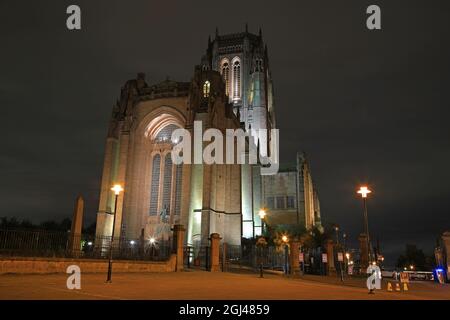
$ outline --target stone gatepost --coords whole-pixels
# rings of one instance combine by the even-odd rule
[[[176,271],[182,271],[184,267],[184,255],[183,246],[185,231],[185,229],[183,225],[174,225],[173,229],[173,253],[177,255],[176,264]]]
[[[210,261],[210,271],[212,272],[216,272],[220,271],[219,261],[220,261],[219,257],[220,253],[220,235],[217,233],[212,233],[210,237],[211,242]]]
[[[442,236],[443,250],[445,254],[444,263],[446,264],[447,270],[446,269],[447,275],[447,279],[450,279],[450,231],[446,231],[448,232],[444,232]]]
[[[358,238],[359,242],[360,252],[360,267],[361,271],[360,272],[361,274],[365,274],[367,269],[369,265],[368,257],[369,251],[366,234],[362,233]]]
[[[290,244],[290,274],[293,276],[300,275],[300,265],[299,261],[300,247],[300,242],[298,239],[294,239]]]
[[[70,250],[73,256],[78,257],[81,251],[81,240],[83,220],[84,205],[84,201],[82,196],[78,196],[76,200],[73,215],[71,227],[70,242]]]
[[[327,261],[327,274],[330,275],[334,275],[336,274],[336,270],[334,262],[334,243],[332,239],[326,241],[326,245]]]

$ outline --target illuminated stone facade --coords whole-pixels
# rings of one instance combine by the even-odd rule
[[[114,196],[110,189],[113,184],[119,183],[126,189],[118,198],[114,234],[133,239],[143,236],[147,238],[166,239],[170,236],[170,229],[175,223],[186,226],[186,245],[207,245],[210,233],[219,233],[225,243],[240,245],[242,237],[251,238],[261,234],[261,220],[258,214],[266,200],[260,166],[247,164],[219,165],[194,164],[174,165],[170,156],[172,148],[171,133],[178,128],[184,128],[190,131],[193,139],[194,121],[202,121],[203,129],[216,128],[223,132],[227,129],[275,129],[275,119],[272,82],[269,66],[267,47],[263,43],[261,32],[257,35],[246,32],[219,36],[217,30],[214,40],[209,39],[207,49],[195,71],[191,82],[179,82],[168,80],[149,86],[143,74],[132,80],[127,81],[113,110],[106,144],[97,223],[97,235],[111,236],[113,226]],[[304,207],[304,223],[309,226],[316,222],[314,204],[316,197],[306,165],[301,171],[304,175],[304,196],[296,197],[296,208]]]
[[[181,224],[187,227],[187,240],[189,244],[201,243],[206,244],[209,234],[215,232],[219,233],[226,242],[233,244],[240,244],[241,234],[241,214],[240,165],[173,165],[170,153],[172,149],[171,132],[177,128],[187,128],[194,140],[193,127],[194,120],[202,120],[203,129],[214,128],[221,130],[239,128],[240,124],[229,103],[222,80],[221,75],[217,72],[196,67],[192,82],[186,83],[167,80],[156,85],[148,86],[141,73],[136,80],[129,80],[122,89],[121,97],[114,109],[106,145],[99,209],[97,220],[97,235],[111,235],[114,205],[114,197],[110,189],[112,184],[118,183],[124,186],[125,192],[119,196],[116,214],[115,234],[131,238],[138,238],[142,232],[147,239],[151,237],[160,240],[168,239],[172,224]],[[207,80],[210,86],[208,95],[204,96],[203,85]]]
[[[264,206],[267,210],[267,223],[271,225],[280,224],[292,225],[297,224],[308,229],[315,227],[322,229],[319,198],[318,193],[314,186],[312,178],[309,164],[304,154],[297,154],[297,165],[282,168],[276,175],[268,176],[263,176],[263,190]]]

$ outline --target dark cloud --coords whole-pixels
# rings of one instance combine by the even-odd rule
[[[248,21],[250,30],[256,33],[261,25],[268,46],[275,83],[278,126],[281,131],[282,161],[293,161],[296,150],[306,150],[311,160],[315,181],[320,191],[323,215],[326,221],[340,223],[354,245],[362,226],[361,203],[354,192],[359,183],[370,183],[374,191],[369,203],[370,226],[373,234],[378,236],[391,261],[407,242],[416,243],[430,253],[436,236],[450,225],[449,213],[450,147],[448,89],[450,82],[448,4],[444,1],[376,1],[382,8],[382,31],[370,32],[365,27],[365,9],[370,3],[366,1],[122,1],[75,1],[82,9],[82,31],[69,32],[65,27],[67,1],[46,1],[32,2],[4,0],[0,3],[0,102],[3,136],[0,143],[1,215],[29,218],[35,221],[70,216],[74,199],[79,192],[87,198],[87,219],[92,222],[95,217],[105,137],[111,108],[123,83],[140,71],[146,72],[148,82],[159,81],[167,77],[188,81],[205,48],[208,36],[218,27],[221,33],[242,31]]]

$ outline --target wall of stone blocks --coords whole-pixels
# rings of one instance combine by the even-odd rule
[[[14,273],[17,274],[39,274],[66,273],[67,267],[71,265],[76,265],[80,267],[82,273],[107,273],[108,264],[108,260],[80,259],[52,258],[15,257],[0,257],[0,274]],[[174,253],[168,261],[157,262],[117,260],[113,262],[113,273],[126,273],[153,272],[157,273],[168,272],[176,272],[176,256]]]

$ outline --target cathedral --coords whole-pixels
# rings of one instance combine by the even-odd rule
[[[181,128],[193,132],[194,122],[201,121],[203,130],[214,128],[223,132],[227,129],[241,129],[246,131],[264,129],[271,130],[276,128],[273,88],[267,48],[263,41],[262,32],[251,34],[246,27],[245,32],[222,35],[216,30],[215,39],[209,39],[206,51],[195,68],[190,83],[167,80],[151,85],[147,84],[143,73],[139,73],[135,79],[127,81],[121,90],[120,97],[113,108],[106,141],[96,232],[97,236],[111,236],[113,228],[116,237],[169,240],[172,225],[181,224],[187,229],[185,244],[194,246],[207,245],[210,233],[219,233],[223,242],[234,245],[240,245],[242,238],[253,238],[262,233],[262,224],[258,212],[265,207],[272,216],[283,210],[295,210],[296,222],[308,228],[320,224],[320,209],[306,160],[302,158],[295,170],[290,173],[295,179],[285,177],[286,171],[270,176],[261,174],[261,164],[174,164],[171,155],[174,143],[171,139],[173,131]],[[122,185],[125,191],[119,195],[115,207],[115,197],[110,188],[115,184]]]

